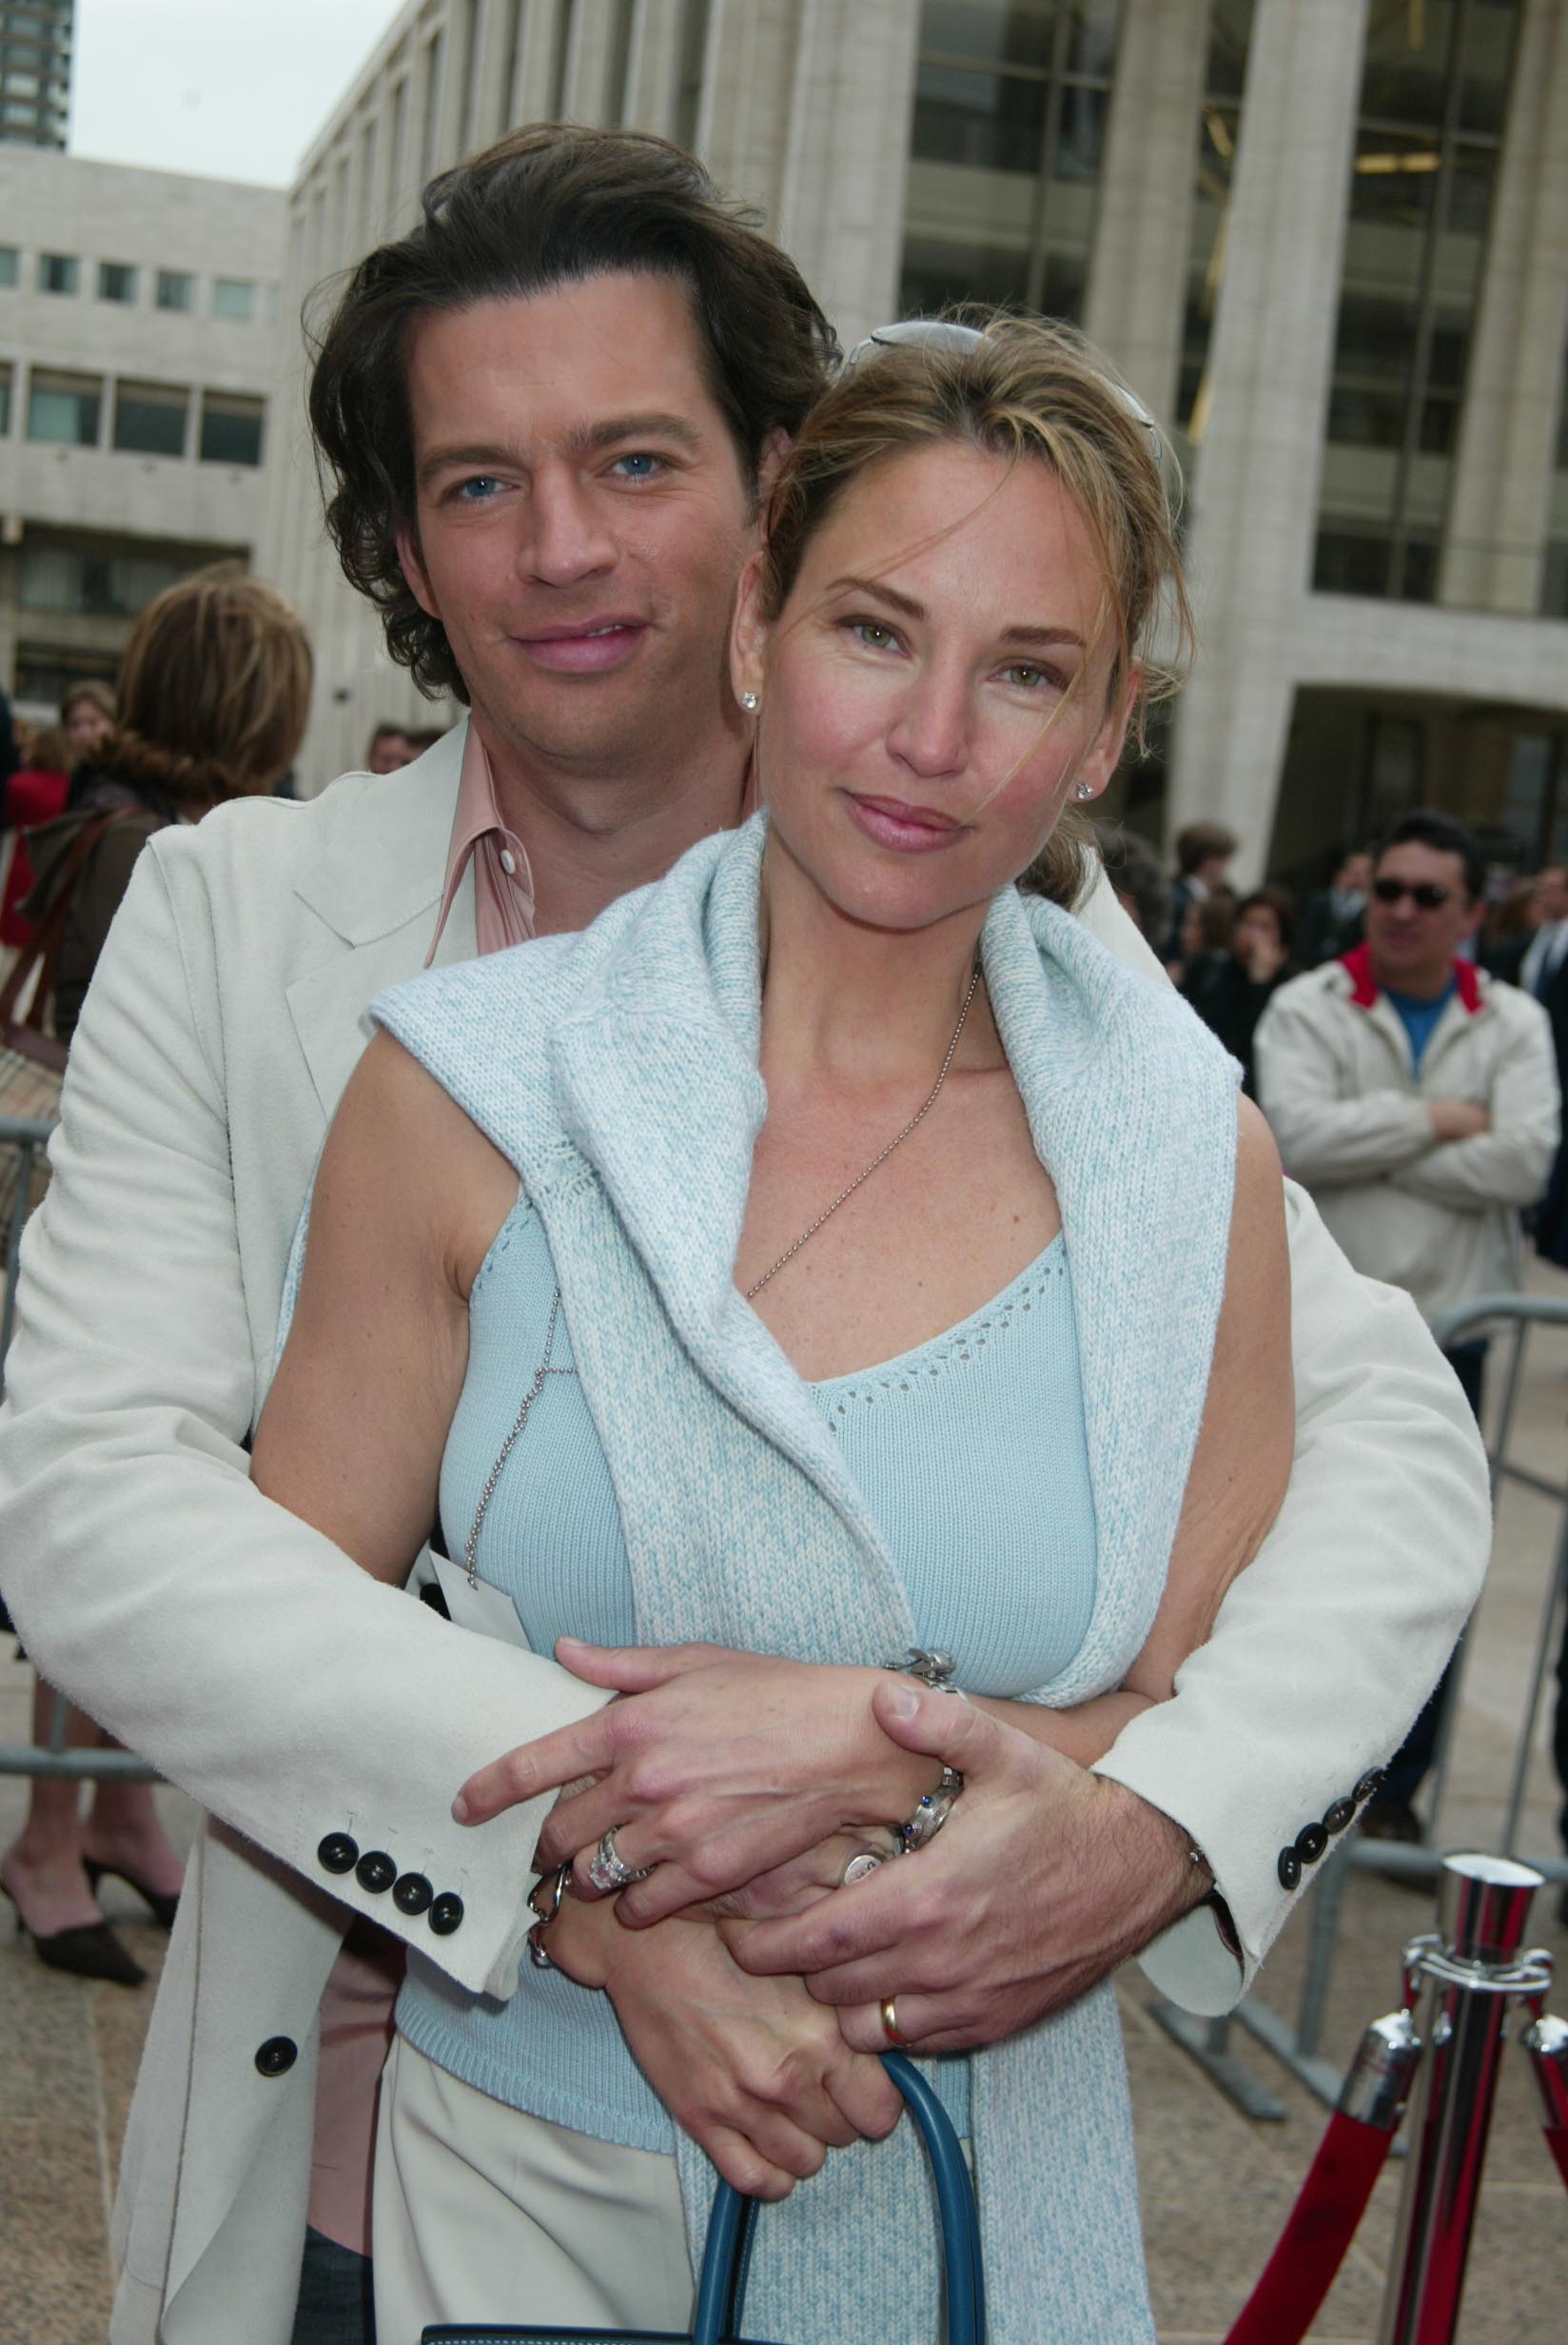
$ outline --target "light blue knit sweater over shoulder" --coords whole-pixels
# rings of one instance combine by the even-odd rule
[[[581,1385],[617,1496],[639,1638],[653,1644],[705,1638],[747,1649],[872,1665],[914,1639],[914,1622],[897,1564],[814,1400],[733,1283],[754,1144],[767,1104],[756,1064],[761,1004],[756,905],[765,818],[696,847],[660,884],[616,903],[590,930],[432,975],[383,996],[376,1012],[513,1163],[549,1242]],[[1067,912],[1007,891],[991,905],[981,941],[988,992],[1040,1157],[1056,1184],[1069,1254],[1099,1561],[1091,1618],[1074,1655],[1033,1697],[1067,1705],[1118,1684],[1157,1609],[1200,1423],[1225,1278],[1235,1154],[1235,1068],[1181,1000],[1113,960]],[[1108,1988],[972,2059],[972,2135],[995,2345],[1130,2345],[1152,2336],[1138,2229],[1129,2116],[1113,1999]],[[749,2315],[761,2334],[818,2345],[934,2345],[938,2291],[929,2189],[911,2127],[840,2156],[760,2223]],[[677,2155],[694,2254],[699,2254],[714,2176],[703,2156],[683,2139]]]

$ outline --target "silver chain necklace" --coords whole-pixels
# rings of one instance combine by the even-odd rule
[[[508,1458],[526,1427],[527,1421],[549,1375],[570,1374],[572,1370],[552,1367],[552,1352],[561,1304],[560,1292],[558,1285],[552,1300],[542,1358],[511,1429],[492,1467],[480,1496],[474,1520],[464,1546],[464,1563],[470,1590],[478,1586],[477,1547],[482,1525]]]
[[[908,1139],[936,1102],[951,1066],[982,973],[977,963],[935,1084],[922,1106],[904,1127],[746,1292],[745,1300],[751,1301],[776,1275],[872,1174]]]

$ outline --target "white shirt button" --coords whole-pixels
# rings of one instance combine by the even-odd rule
[[[500,859],[503,871],[510,877],[515,876],[517,867],[515,857],[509,849],[503,848],[500,852]]]

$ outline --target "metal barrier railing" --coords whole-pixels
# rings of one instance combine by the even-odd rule
[[[1248,1996],[1224,2020],[1200,2020],[1162,2000],[1149,2006],[1160,2025],[1193,2057],[1218,2089],[1255,2120],[1279,2121],[1286,2107],[1237,2057],[1231,2032],[1239,2026],[1272,2054],[1323,2102],[1333,2107],[1341,2091],[1342,2071],[1322,2054],[1323,2032],[1348,1876],[1357,1869],[1406,1876],[1414,1882],[1438,1882],[1445,1862],[1440,1848],[1362,1839],[1350,1832],[1323,1862],[1314,1889],[1304,1968],[1293,2021],[1271,2008],[1256,1993]],[[1443,1349],[1500,1330],[1513,1339],[1487,1461],[1494,1497],[1504,1483],[1523,1487],[1560,1508],[1524,1705],[1493,1856],[1515,1860],[1542,1698],[1568,1591],[1568,1486],[1550,1480],[1511,1456],[1529,1331],[1538,1326],[1568,1330],[1568,1302],[1509,1293],[1482,1297],[1445,1317],[1432,1330]],[[1446,1790],[1469,1642],[1468,1630],[1457,1648],[1433,1758],[1430,1815],[1435,1829]],[[1556,1852],[1530,1852],[1524,1861],[1549,1882],[1568,1881],[1568,1859]]]
[[[43,1154],[54,1127],[54,1119],[0,1116],[0,1216],[4,1217],[4,1284],[0,1295],[0,1387],[14,1323],[23,1229],[40,1192]],[[70,1707],[64,1695],[54,1695],[49,1733],[45,1744],[0,1744],[0,1776],[157,1782],[158,1774],[131,1753],[99,1744],[69,1746],[67,1743]]]

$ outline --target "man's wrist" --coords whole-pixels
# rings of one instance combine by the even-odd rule
[[[1169,1816],[1114,1779],[1095,1777],[1107,1804],[1107,1841],[1115,1850],[1128,1898],[1129,1911],[1141,1926],[1140,1944],[1144,1944],[1215,1893],[1212,1870],[1185,1829]]]

